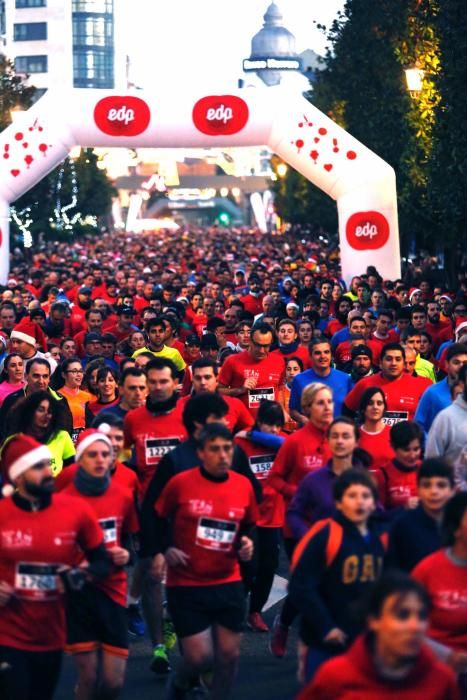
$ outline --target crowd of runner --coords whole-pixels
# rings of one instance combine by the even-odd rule
[[[232,694],[245,622],[250,633],[269,634],[273,657],[297,652],[301,700],[387,698],[441,700],[467,697],[467,275],[461,272],[453,288],[440,284],[428,262],[407,268],[403,279],[385,280],[371,267],[345,285],[336,251],[308,233],[273,235],[215,228],[137,237],[117,232],[70,243],[48,243],[28,256],[15,249],[8,282],[0,291],[0,471],[0,698],[7,700],[51,700],[58,684],[64,650],[72,656],[76,672],[75,700],[112,700],[122,694],[129,652],[129,637],[147,635],[153,647],[149,670],[167,678],[166,700],[200,697],[224,700]],[[288,593],[270,627],[263,616],[283,549],[290,563]],[[299,632],[298,650],[291,645],[289,630],[295,621]]]

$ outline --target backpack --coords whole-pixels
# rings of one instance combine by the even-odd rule
[[[314,523],[306,534],[302,537],[294,551],[291,564],[291,571],[293,571],[298,563],[310,540],[325,527],[329,525],[329,535],[326,544],[325,558],[326,568],[330,567],[335,559],[341,546],[343,537],[343,529],[341,525],[331,517]],[[385,551],[387,550],[388,544],[388,533],[382,533],[379,537]]]

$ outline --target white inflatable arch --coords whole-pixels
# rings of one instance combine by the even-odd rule
[[[9,267],[9,206],[62,161],[74,146],[91,147],[241,147],[265,145],[337,202],[343,275],[346,281],[365,270],[368,265],[375,265],[384,278],[394,279],[400,276],[400,261],[395,173],[389,165],[308,102],[302,95],[280,88],[259,88],[238,90],[227,94],[188,94],[179,86],[169,95],[154,95],[139,91],[122,94],[113,91],[91,90],[48,91],[37,103],[0,134],[0,156],[2,172],[0,180],[0,283],[6,283]]]

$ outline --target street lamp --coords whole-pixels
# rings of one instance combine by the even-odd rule
[[[415,98],[419,96],[422,90],[425,71],[418,66],[416,64],[405,69],[405,76],[408,90],[411,97]]]
[[[284,178],[287,172],[288,168],[286,164],[284,163],[279,163],[276,168],[277,174],[280,178]]]
[[[10,112],[11,123],[17,123],[24,111],[21,105],[17,104],[9,110]]]

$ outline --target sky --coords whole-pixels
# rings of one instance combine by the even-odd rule
[[[121,41],[130,58],[132,79],[139,87],[156,89],[172,87],[177,83],[182,85],[196,81],[196,85],[236,87],[238,78],[242,77],[242,60],[249,57],[251,52],[251,37],[263,27],[263,16],[271,0],[167,0],[120,0],[122,8]],[[314,26],[314,21],[329,26],[338,11],[344,4],[344,0],[276,0],[284,18],[284,26],[295,35],[297,53],[309,48],[323,55],[326,45],[325,36]]]

